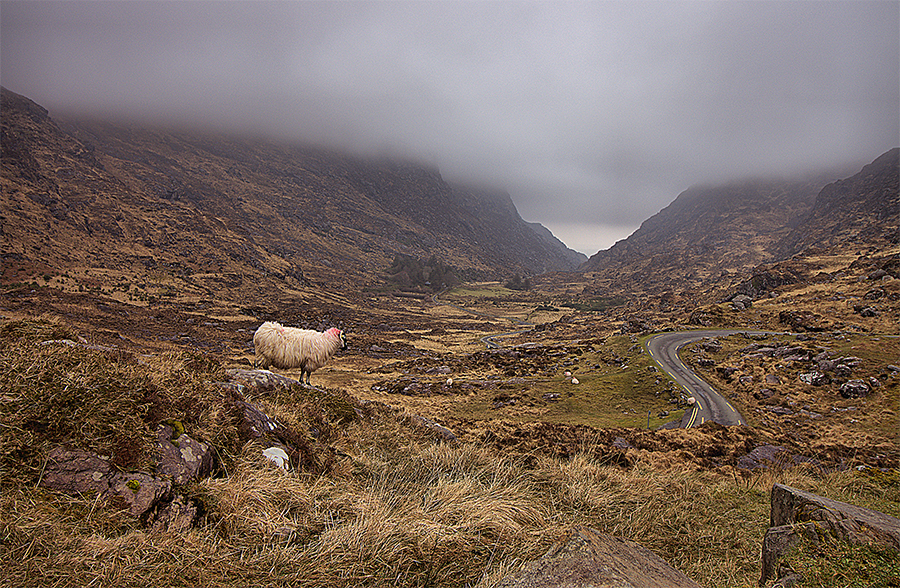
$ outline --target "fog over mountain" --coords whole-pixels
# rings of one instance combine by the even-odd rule
[[[435,164],[449,181],[488,183],[509,191],[523,218],[544,224],[571,247],[590,255],[627,235],[690,186],[744,177],[794,174],[837,165],[858,167],[900,143],[900,5],[896,2],[490,2],[4,2],[0,8],[0,84],[58,113],[97,113],[260,134],[284,140],[325,144],[367,153],[407,157]]]

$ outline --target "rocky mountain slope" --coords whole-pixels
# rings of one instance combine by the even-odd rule
[[[896,153],[894,149],[850,179],[829,183],[836,178],[825,174],[799,180],[751,180],[710,187],[694,187],[680,194],[670,205],[648,220],[630,237],[591,257],[580,269],[611,288],[659,292],[672,288],[705,287],[730,275],[746,272],[760,264],[784,259],[813,245],[829,246],[855,239],[883,239],[893,230],[896,234],[898,201]]]
[[[900,148],[893,148],[851,177],[831,183],[820,191],[809,214],[779,245],[776,252],[776,258],[785,259],[812,247],[827,247],[843,243],[888,241],[897,244],[900,239]]]
[[[502,279],[512,274],[574,269],[579,255],[522,220],[507,193],[449,185],[435,168],[408,162],[369,160],[326,150],[223,137],[208,133],[171,131],[94,121],[55,121],[46,110],[24,97],[2,89],[3,206],[2,233],[4,264],[42,274],[96,268],[137,276],[180,280],[180,288],[241,294],[261,285],[271,291],[328,283],[336,287],[380,283],[380,274],[398,253],[424,258],[433,256],[458,269],[463,276]]]

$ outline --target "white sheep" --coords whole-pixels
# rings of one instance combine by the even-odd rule
[[[322,332],[283,326],[276,322],[264,322],[256,331],[253,338],[257,365],[266,368],[273,366],[280,369],[293,369],[299,367],[301,371],[300,382],[308,385],[311,373],[321,367],[340,349],[346,349],[347,345],[343,332],[335,327]]]

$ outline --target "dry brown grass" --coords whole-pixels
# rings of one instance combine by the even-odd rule
[[[506,451],[481,443],[438,444],[388,410],[374,410],[366,419],[334,419],[328,437],[336,462],[323,473],[284,472],[261,459],[255,443],[241,445],[211,383],[224,377],[218,364],[196,354],[172,353],[142,359],[65,346],[43,346],[10,335],[2,349],[0,443],[3,458],[0,485],[0,584],[14,586],[398,586],[495,586],[503,576],[542,554],[575,525],[585,525],[641,543],[705,586],[756,586],[760,548],[769,518],[769,488],[776,481],[895,514],[900,495],[896,476],[850,471],[826,474],[813,469],[773,469],[742,475],[728,466],[709,471],[677,451],[629,449],[623,466],[604,461],[588,433],[565,460],[542,450]],[[200,525],[186,533],[151,532],[131,517],[90,496],[69,497],[38,487],[42,458],[51,445],[63,441],[101,452],[109,439],[129,432],[140,440],[158,418],[179,418],[193,436],[217,444],[228,466],[219,475],[180,489],[202,509]],[[285,392],[257,399],[283,421],[300,429],[305,424],[305,404],[317,399]],[[714,430],[651,433],[659,446],[677,441],[705,443]],[[112,402],[60,417],[58,422],[46,417],[73,403],[93,403],[89,393]]]

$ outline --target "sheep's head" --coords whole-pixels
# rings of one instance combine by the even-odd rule
[[[339,329],[334,327],[327,331],[328,335],[339,339],[341,343],[341,349],[347,349],[347,344],[346,339],[344,333]]]

